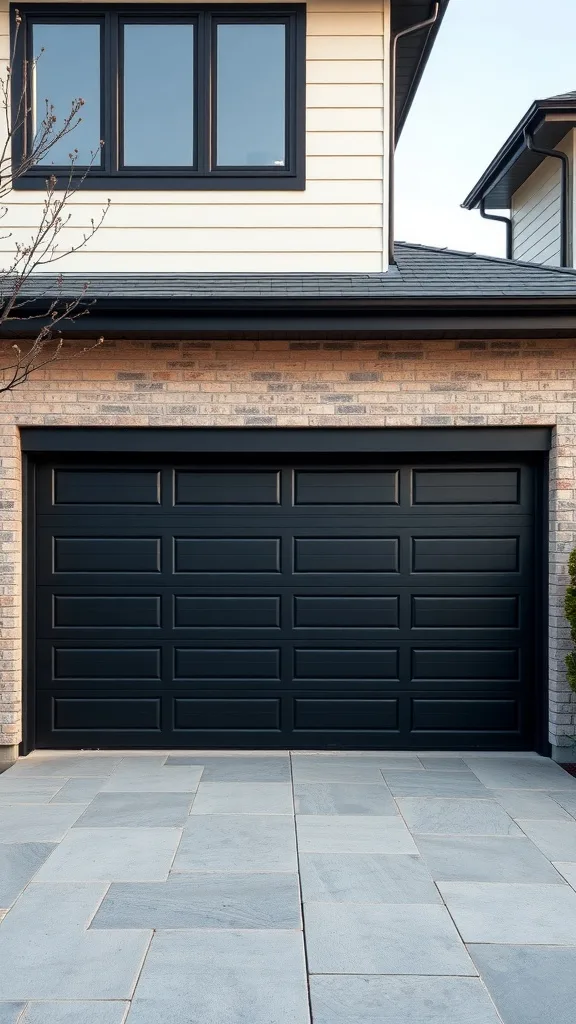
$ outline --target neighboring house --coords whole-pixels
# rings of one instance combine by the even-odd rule
[[[73,329],[74,339],[105,333],[106,346],[77,360],[48,367],[2,404],[3,595],[1,744],[5,761],[21,747],[349,747],[535,749],[566,758],[576,726],[576,706],[565,682],[566,627],[561,608],[568,553],[575,543],[574,500],[576,473],[576,275],[572,272],[400,243],[389,260],[389,143],[402,125],[440,23],[398,40],[396,88],[391,104],[390,35],[429,16],[436,5],[408,0],[312,0],[307,4],[116,5],[79,3],[22,5],[28,46],[47,45],[39,93],[85,94],[87,119],[79,147],[83,154],[103,132],[103,166],[91,172],[77,204],[80,218],[110,193],[114,205],[90,247],[63,264],[65,293],[75,295],[85,279],[97,304]],[[23,179],[8,215],[16,237],[25,232],[41,198],[42,167]],[[29,287],[39,312],[54,283],[49,278]],[[101,97],[101,124],[88,114]]]
[[[574,179],[576,167],[576,90],[534,102],[464,201],[463,206],[468,209],[479,209],[485,217],[506,221],[508,255],[512,258],[553,267],[574,267],[574,233],[576,221],[573,207],[575,194]],[[486,213],[496,210],[500,213]]]

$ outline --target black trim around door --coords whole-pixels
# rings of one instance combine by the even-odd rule
[[[549,754],[547,700],[547,634],[548,518],[548,453],[552,440],[552,428],[439,428],[421,429],[337,428],[325,430],[301,429],[249,429],[207,428],[189,429],[167,428],[34,428],[22,428],[21,436],[24,459],[24,587],[23,610],[24,646],[24,736],[20,753],[28,754],[35,747],[35,577],[36,459],[50,453],[86,454],[166,452],[183,453],[313,453],[349,454],[357,453],[417,455],[421,453],[484,454],[489,457],[497,452],[511,455],[533,453],[538,495],[536,537],[535,615],[538,626],[535,637],[535,674],[538,690],[534,695],[535,724],[534,747],[541,754]]]

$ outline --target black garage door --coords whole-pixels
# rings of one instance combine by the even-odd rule
[[[36,745],[100,747],[511,747],[532,745],[534,649],[534,470],[528,462],[422,461],[406,464],[265,461],[99,461],[91,460],[39,464],[37,490]]]

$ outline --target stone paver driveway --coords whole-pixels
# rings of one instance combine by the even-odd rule
[[[0,907],[6,912],[0,925],[0,1024],[310,1024],[542,1024],[573,1024],[576,1012],[576,782],[554,763],[535,755],[359,754],[49,753],[40,751],[0,775]]]

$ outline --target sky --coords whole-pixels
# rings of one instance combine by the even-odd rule
[[[499,256],[505,256],[505,227],[484,222],[477,211],[467,212],[459,206],[534,99],[576,89],[576,0],[451,0],[399,143],[396,160],[396,239]]]

